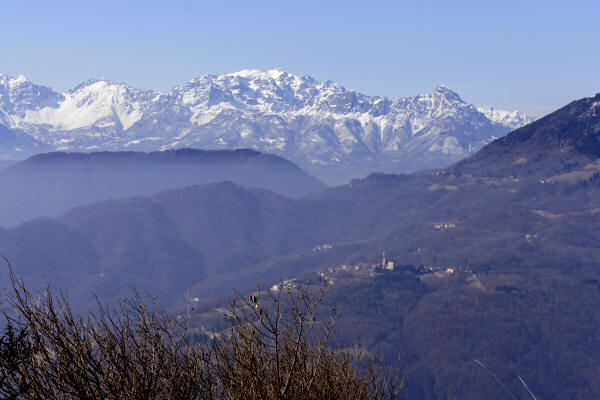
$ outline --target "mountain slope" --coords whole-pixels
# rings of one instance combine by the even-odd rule
[[[7,162],[13,160],[17,160],[46,150],[49,148],[29,135],[22,131],[10,129],[0,123],[0,162]]]
[[[174,88],[168,93],[135,89],[125,84],[99,80],[87,81],[65,93],[57,93],[46,87],[33,84],[22,77],[13,78],[0,75],[0,123],[20,129],[57,150],[79,151],[100,150],[133,150],[150,151],[183,147],[215,149],[252,148],[259,151],[278,154],[297,163],[305,169],[330,182],[343,183],[350,177],[374,171],[407,171],[444,166],[470,154],[488,142],[529,121],[523,114],[477,108],[463,101],[457,94],[440,85],[432,94],[396,100],[361,94],[329,81],[322,83],[308,76],[295,76],[280,70],[245,70],[236,73],[203,76]]]
[[[478,176],[491,176],[502,177],[513,176],[546,179],[571,173],[576,178],[578,171],[585,180],[600,170],[600,166],[595,163],[600,156],[600,94],[575,101],[558,110],[487,145],[476,154],[460,162],[447,170]]]

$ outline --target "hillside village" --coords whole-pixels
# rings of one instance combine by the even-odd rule
[[[370,262],[346,263],[304,275],[300,277],[285,279],[268,286],[268,290],[272,295],[284,290],[292,290],[300,288],[331,288],[343,283],[372,280],[390,274],[396,274],[407,273],[417,277],[428,284],[434,284],[441,279],[451,279],[461,276],[474,287],[487,292],[485,287],[479,280],[476,273],[465,267],[454,265],[420,265],[402,264],[392,257],[387,256],[384,250],[381,262]],[[197,313],[192,315],[194,322],[199,323],[199,331],[211,337],[214,335],[214,326],[219,326],[223,316],[229,315],[230,311],[222,305],[226,304],[222,302],[219,306],[209,309],[199,308]],[[200,298],[188,295],[188,303],[199,306]],[[325,244],[315,247],[314,251],[322,251],[330,249],[331,245]],[[260,289],[255,292],[248,293],[249,296],[260,294]]]
[[[441,278],[454,276],[457,274],[466,274],[473,278],[477,278],[477,274],[468,268],[452,265],[420,265],[416,266],[408,264],[402,264],[389,257],[383,251],[381,262],[377,263],[360,262],[353,264],[347,263],[310,274],[300,278],[295,278],[286,280],[272,286],[270,290],[277,291],[282,287],[293,288],[302,285],[334,286],[338,280],[369,279],[374,278],[379,275],[403,272],[412,274],[425,278],[432,277]]]

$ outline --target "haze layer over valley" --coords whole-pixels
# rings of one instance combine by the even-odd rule
[[[289,161],[274,155],[260,153],[253,150],[219,150],[207,151],[191,149],[180,149],[149,153],[135,152],[47,153],[34,156],[0,171],[0,185],[5,193],[0,199],[0,225],[12,225],[38,217],[57,216],[76,206],[80,206],[97,201],[130,196],[151,195],[159,191],[215,182],[230,181],[248,187],[264,188],[288,197],[297,198],[324,189],[325,185]]]

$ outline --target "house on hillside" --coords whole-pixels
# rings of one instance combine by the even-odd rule
[[[451,222],[442,222],[440,223],[433,223],[434,228],[439,230],[446,229],[452,229],[456,228],[456,224]]]
[[[382,256],[381,270],[386,270],[393,271],[394,269],[394,261],[390,260],[387,260],[386,257],[385,251],[383,251]]]

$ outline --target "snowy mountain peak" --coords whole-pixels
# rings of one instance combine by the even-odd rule
[[[434,89],[433,94],[434,97],[441,98],[445,99],[449,101],[454,101],[464,103],[464,102],[459,95],[459,94],[449,88],[445,86],[440,84]]]
[[[26,76],[21,74],[22,75],[17,75],[19,76],[9,78],[8,82],[9,86],[14,87],[16,87],[24,84],[28,82],[29,81],[27,77]]]
[[[14,117],[19,118],[29,111],[37,111],[46,107],[55,105],[64,98],[60,93],[54,92],[51,88],[34,84],[23,75],[15,77],[4,75],[0,75],[0,117],[2,122],[13,127]]]
[[[228,76],[237,76],[250,79],[272,79],[277,80],[283,75],[288,75],[288,73],[281,69],[245,69],[240,71],[228,74]]]
[[[20,87],[38,87],[43,88],[43,86],[39,86],[34,84],[24,75],[12,76],[0,74],[0,86],[7,90],[14,90]]]
[[[23,84],[29,81],[28,79],[25,75],[11,76],[3,74],[0,74],[0,85],[6,87],[15,87]]]
[[[153,90],[146,90],[134,88],[125,83],[120,83],[111,81],[107,79],[101,78],[93,78],[95,79],[90,79],[83,82],[67,92],[71,94],[84,90],[101,92],[102,91],[121,92],[144,93],[159,93]]]
[[[454,93],[454,94],[456,93],[446,86],[442,84],[439,84],[435,87],[434,92],[435,93]]]
[[[481,106],[476,109],[483,114],[491,121],[497,124],[508,127],[511,131],[518,128],[534,121],[536,118],[527,115],[519,111],[509,111],[497,109],[491,106]]]
[[[77,91],[93,86],[99,87],[104,86],[104,87],[109,86],[115,85],[115,83],[103,78],[93,78],[85,81],[76,86],[67,92],[70,93],[77,92]]]

